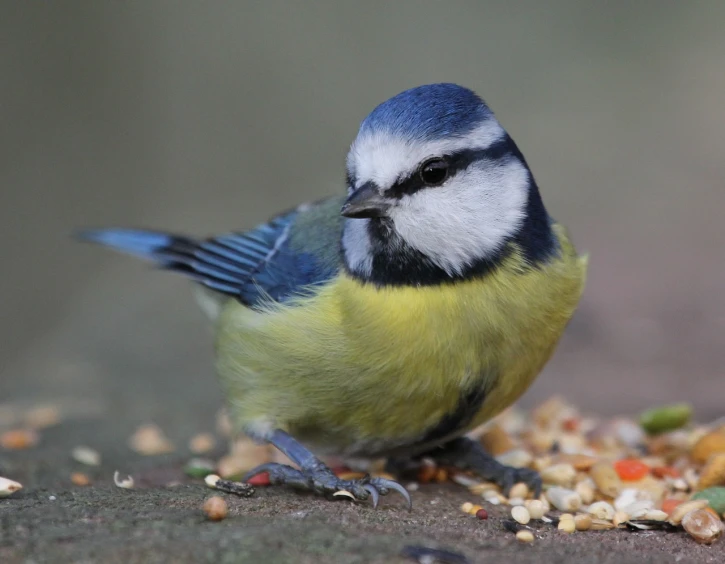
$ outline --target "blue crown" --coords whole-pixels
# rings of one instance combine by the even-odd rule
[[[420,86],[402,92],[379,105],[364,119],[360,127],[360,134],[367,134],[382,130],[414,141],[428,141],[447,136],[461,136],[468,133],[483,122],[492,117],[492,112],[481,98],[469,89],[450,83],[440,83]]]

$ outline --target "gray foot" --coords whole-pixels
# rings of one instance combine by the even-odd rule
[[[470,470],[485,480],[491,481],[499,485],[506,495],[514,484],[520,482],[525,483],[538,499],[542,489],[542,481],[539,473],[534,470],[526,468],[514,468],[503,465],[487,452],[479,443],[465,437],[461,437],[453,440],[425,454],[441,464],[455,467],[464,470]]]
[[[300,469],[277,463],[269,463],[261,465],[250,471],[243,477],[244,482],[261,473],[268,472],[272,484],[280,484],[325,495],[331,495],[341,491],[347,491],[360,501],[372,498],[373,508],[377,507],[380,495],[386,495],[392,490],[401,494],[406,499],[409,511],[412,506],[410,495],[404,487],[395,481],[382,478],[371,478],[367,476],[357,480],[344,480],[339,478],[325,465],[317,459],[311,464]]]

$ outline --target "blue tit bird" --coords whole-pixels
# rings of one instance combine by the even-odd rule
[[[236,428],[260,442],[272,444],[298,465],[266,464],[251,471],[246,478],[268,471],[272,484],[286,484],[324,494],[346,490],[359,499],[377,498],[393,490],[411,498],[398,482],[381,478],[339,479],[317,456],[323,454],[403,460],[430,457],[443,464],[469,470],[508,489],[514,482],[525,481],[538,495],[542,481],[534,470],[505,467],[464,434],[504,410],[526,390],[549,359],[580,299],[586,277],[586,258],[578,255],[564,228],[549,217],[525,158],[484,101],[471,90],[454,84],[430,84],[407,90],[377,106],[362,122],[346,159],[347,195],[301,205],[251,230],[204,239],[141,230],[109,229],[84,231],[81,238],[152,261],[162,268],[186,275],[199,285],[201,302],[214,321],[216,369]]]

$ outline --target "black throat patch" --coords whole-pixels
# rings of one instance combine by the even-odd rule
[[[479,260],[457,273],[450,273],[439,266],[423,253],[412,247],[395,232],[391,220],[387,218],[374,218],[369,221],[368,228],[371,244],[372,270],[364,279],[380,286],[390,285],[395,286],[405,285],[418,286],[427,286],[467,279],[477,276],[483,276],[494,269],[509,251],[505,248],[495,256]],[[350,273],[354,276],[361,278],[357,273]]]

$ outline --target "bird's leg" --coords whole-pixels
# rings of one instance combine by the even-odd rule
[[[454,467],[464,470],[470,470],[483,479],[494,482],[499,485],[506,495],[515,483],[522,482],[526,484],[538,499],[541,493],[542,483],[540,475],[534,470],[526,468],[516,468],[503,465],[487,452],[480,443],[466,437],[459,437],[448,442],[424,454],[434,460],[439,464]]]
[[[398,492],[407,500],[409,510],[412,506],[410,496],[403,486],[391,480],[366,476],[357,480],[342,480],[335,475],[332,470],[300,443],[284,431],[276,430],[263,438],[290,458],[300,469],[277,463],[271,463],[263,464],[250,471],[244,476],[243,481],[247,481],[254,476],[268,471],[271,484],[284,484],[300,489],[309,490],[319,494],[328,495],[344,490],[361,500],[372,498],[373,506],[377,507],[379,496],[388,494],[392,489]]]

